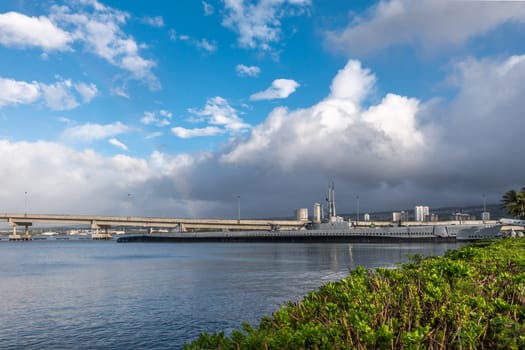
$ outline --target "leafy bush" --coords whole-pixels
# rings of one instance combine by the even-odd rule
[[[317,291],[308,293],[299,303],[289,303],[269,317],[264,317],[255,329],[245,323],[242,331],[235,331],[228,338],[224,333],[202,334],[193,343],[185,345],[185,349],[387,349],[395,348],[412,349],[525,349],[525,239],[506,239],[475,243],[447,253],[442,257],[423,258],[416,256],[396,269],[379,269],[372,271],[359,267],[350,272],[349,276],[340,281],[327,283]]]

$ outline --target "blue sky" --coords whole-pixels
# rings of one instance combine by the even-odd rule
[[[241,196],[243,217],[289,216],[296,207],[310,207],[315,202],[323,201],[328,181],[335,180],[340,211],[355,211],[357,195],[363,211],[407,209],[419,204],[434,206],[481,204],[483,194],[489,202],[497,202],[506,190],[523,186],[524,165],[519,160],[519,149],[523,149],[525,53],[525,2],[515,1],[422,1],[402,0],[378,1],[258,0],[188,1],[3,0],[0,6],[0,153],[4,161],[0,166],[2,212],[21,212],[27,204],[32,212],[86,213],[161,216],[235,217],[237,196]]]

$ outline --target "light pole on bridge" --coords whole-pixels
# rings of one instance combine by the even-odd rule
[[[133,201],[134,195],[132,193],[128,193],[127,196],[128,213],[129,216],[131,216],[132,207],[133,205]]]
[[[485,219],[487,214],[486,213],[486,196],[487,195],[483,194],[483,209],[482,218],[482,222],[485,223]]]
[[[237,216],[238,224],[240,224],[241,215],[240,212],[241,208],[240,210],[241,201],[240,203],[241,198],[239,194],[237,197],[237,214],[238,214]]]
[[[356,226],[360,225],[359,224],[359,195],[356,196],[357,204],[357,213],[356,217],[357,215]]]

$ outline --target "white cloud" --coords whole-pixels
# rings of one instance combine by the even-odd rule
[[[174,29],[170,29],[168,32],[169,38],[170,40],[175,41],[177,40],[177,33]]]
[[[146,111],[140,121],[142,124],[149,125],[153,124],[159,127],[161,127],[166,126],[170,124],[170,120],[172,116],[171,112],[164,110],[162,110],[158,113],[164,118],[161,118],[157,117],[155,112]]]
[[[62,123],[66,124],[70,124],[72,122],[71,119],[64,117],[58,117],[57,120]]]
[[[126,92],[125,87],[114,87],[110,89],[110,93],[113,95],[123,97],[129,99],[130,97],[128,93]]]
[[[23,48],[38,47],[45,51],[59,50],[60,51],[73,50],[72,45],[76,43],[83,43],[86,49],[106,60],[111,64],[131,73],[132,77],[145,82],[153,90],[160,89],[160,83],[157,77],[152,73],[152,69],[156,66],[156,62],[141,56],[139,46],[133,38],[125,33],[121,28],[126,22],[130,15],[125,12],[119,11],[103,5],[96,0],[72,2],[62,6],[52,5],[50,16],[31,17],[15,12],[0,14],[0,43],[6,46]],[[159,26],[163,25],[163,18],[159,17],[147,17],[142,20],[152,25]]]
[[[145,112],[143,117],[140,120],[142,124],[148,125],[153,123],[157,121],[157,118],[155,117],[155,113],[151,112]]]
[[[212,5],[205,1],[202,1],[202,3],[204,11],[205,16],[209,16],[213,15],[214,11],[214,7]]]
[[[28,104],[36,102],[42,97],[45,101],[47,106],[53,110],[69,110],[81,105],[77,98],[80,97],[84,103],[88,103],[97,95],[98,91],[94,84],[88,84],[80,82],[75,83],[70,80],[62,80],[52,84],[39,83],[34,81],[30,83],[16,80],[0,78],[0,107],[10,104]]]
[[[152,17],[147,16],[142,18],[141,17],[141,21],[146,24],[155,27],[160,28],[164,26],[164,20],[162,16],[158,16]]]
[[[195,42],[195,46],[206,51],[211,52],[215,52],[217,49],[217,44],[214,42],[210,42],[206,39],[204,38],[199,41],[197,41]]]
[[[169,32],[170,40],[176,41],[177,39],[187,43],[187,44],[197,48],[197,49],[206,51],[211,53],[217,51],[218,47],[217,43],[214,41],[210,41],[205,38],[199,39],[201,40],[193,39],[187,35],[177,35],[175,30],[171,29]]]
[[[229,132],[241,132],[250,128],[250,125],[246,123],[237,115],[237,111],[232,107],[230,105],[227,100],[219,96],[217,96],[208,100],[204,108],[200,110],[194,109],[190,109],[189,112],[199,117],[196,121],[207,121],[210,125],[224,127]]]
[[[170,125],[170,121],[166,119],[162,119],[161,121],[160,119],[156,125],[160,127],[166,126]]]
[[[84,103],[88,103],[92,101],[94,97],[98,96],[98,90],[95,84],[78,83],[74,85],[74,86],[77,91],[81,96],[83,100]]]
[[[161,116],[167,117],[165,118],[171,119],[172,117],[172,113],[166,110],[160,110],[159,113]]]
[[[68,128],[62,133],[62,137],[69,140],[78,141],[89,141],[107,138],[111,137],[131,131],[131,128],[121,122],[117,121],[116,123],[103,125],[99,124],[89,123],[81,125]]]
[[[151,90],[160,89],[160,83],[157,77],[151,72],[157,62],[141,57],[138,43],[130,36],[125,33],[121,28],[127,21],[129,14],[103,5],[95,1],[88,2],[74,3],[69,6],[52,6],[50,19],[69,30],[75,41],[84,43],[86,49],[101,57],[111,64],[131,73],[132,78],[146,82]]]
[[[112,138],[108,140],[108,144],[109,143],[112,145],[125,151],[128,150],[128,147],[117,139],[116,138]]]
[[[224,26],[231,29],[239,34],[238,41],[239,45],[244,48],[258,48],[265,51],[271,50],[271,44],[279,42],[281,33],[281,18],[294,14],[293,11],[289,11],[289,7],[293,6],[300,9],[306,9],[311,5],[309,0],[300,1],[296,0],[259,0],[256,4],[246,3],[241,0],[225,0],[225,15],[222,22]]]
[[[0,139],[0,152],[3,160],[0,164],[0,180],[3,184],[0,195],[5,200],[4,211],[9,212],[23,212],[25,205],[23,195],[27,191],[28,211],[37,212],[75,214],[128,215],[155,216],[171,215],[175,212],[182,217],[189,217],[199,215],[197,206],[187,202],[187,198],[182,195],[187,192],[185,183],[178,179],[197,161],[186,155],[172,156],[156,152],[145,158],[135,158],[121,154],[107,158],[89,149],[78,151],[55,142],[11,142]],[[134,200],[129,201],[128,193],[133,193]]]
[[[70,80],[64,80],[51,85],[41,84],[42,93],[47,105],[54,110],[68,110],[76,108],[79,104],[72,92],[72,84]]]
[[[406,176],[424,160],[432,139],[428,137],[418,128],[417,115],[419,108],[419,100],[388,93],[379,104],[364,109],[361,104],[363,97],[372,91],[375,78],[367,69],[363,69],[358,61],[349,61],[333,80],[330,96],[309,108],[291,111],[281,107],[274,110],[263,123],[253,128],[249,138],[234,145],[231,150],[222,156],[222,161],[229,163],[244,164],[261,167],[277,168],[281,171],[303,171],[321,168],[323,172],[331,173],[335,171],[354,177],[367,174],[373,179],[374,176],[398,180]],[[389,169],[387,175],[380,169]]]
[[[84,103],[89,103],[98,94],[98,90],[94,84],[79,83],[75,83],[70,80],[62,80],[64,81],[59,81],[54,84],[40,84],[42,95],[46,102],[47,106],[53,110],[70,110],[78,107],[80,103],[77,98],[75,91],[77,92]]]
[[[203,128],[191,128],[191,129],[180,127],[175,127],[171,129],[172,133],[176,136],[184,139],[196,137],[210,136],[214,136],[222,134],[226,131],[218,127],[212,126],[208,126]]]
[[[162,136],[163,134],[162,132],[156,131],[158,132],[154,132],[147,134],[149,135],[146,135],[145,139],[152,139],[157,138]]]
[[[356,18],[344,29],[340,31],[327,33],[327,39],[330,46],[336,51],[345,51],[349,54],[364,54],[397,45],[416,45],[431,50],[445,46],[462,44],[473,37],[484,34],[506,23],[525,23],[525,4],[520,1],[452,1],[430,0],[421,1],[417,0],[388,0],[380,2],[369,10],[366,17]]]
[[[13,80],[11,79],[0,78],[0,108],[6,105],[17,104],[29,104],[34,102],[40,97],[40,93],[39,84],[35,82],[28,83],[26,82]]]
[[[0,15],[0,44],[10,47],[18,47],[22,48],[33,47],[38,47],[46,51],[51,51],[56,50],[61,51],[70,50],[70,45],[72,38],[70,34],[60,28],[48,18],[43,16],[37,17],[31,17],[15,12],[8,12]]]
[[[343,69],[339,70],[337,74],[332,81],[330,90],[331,92],[330,96],[337,99],[348,99],[360,103],[370,92],[376,82],[376,78],[369,69],[362,67],[360,62],[355,60],[350,60]]]
[[[265,90],[251,95],[250,100],[254,101],[261,100],[282,99],[286,98],[290,95],[295,92],[300,85],[296,81],[287,79],[277,79],[272,82],[272,84],[269,88]]]
[[[238,64],[236,67],[236,71],[239,77],[256,77],[260,74],[261,70],[259,67],[255,66],[247,66],[242,64]]]

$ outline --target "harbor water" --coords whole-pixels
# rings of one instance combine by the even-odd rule
[[[407,261],[409,255],[442,255],[445,251],[459,247],[462,243],[386,243],[382,244],[314,243],[197,243],[172,244],[138,243],[119,244],[112,241],[35,241],[31,242],[0,242],[0,349],[179,349],[203,332],[224,331],[240,328],[244,321],[256,326],[262,316],[269,315],[290,300],[297,301],[308,292],[327,282],[344,278],[350,269],[360,266],[368,268],[393,267],[398,263]]]

